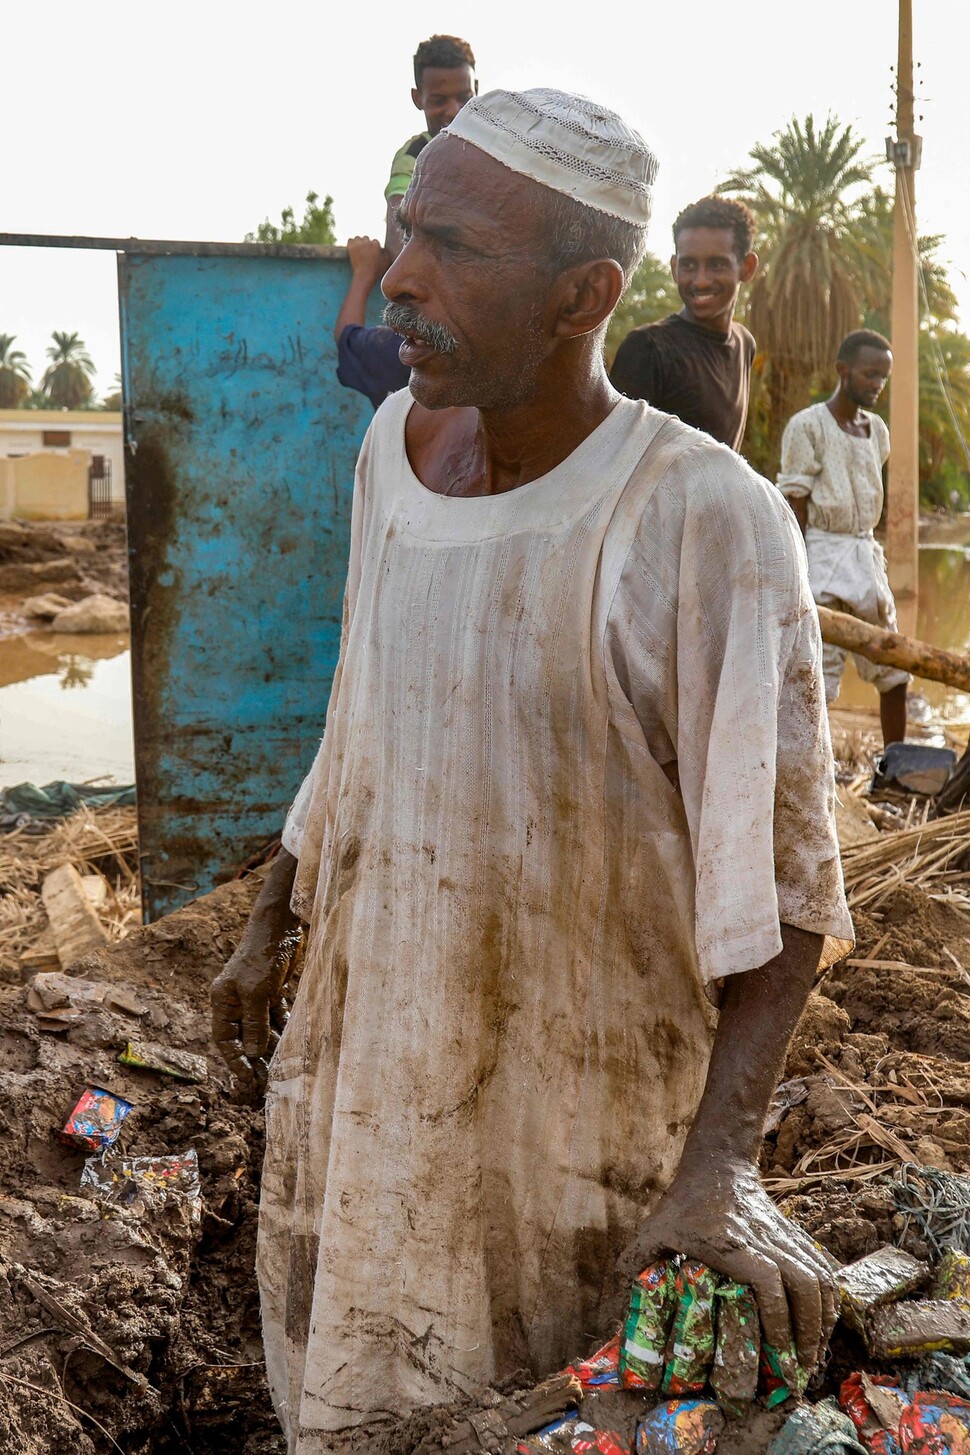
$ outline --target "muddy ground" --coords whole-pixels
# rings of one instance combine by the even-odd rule
[[[231,1101],[227,1075],[208,1045],[208,984],[233,947],[248,914],[257,880],[226,884],[209,898],[75,965],[75,973],[128,987],[146,1013],[138,1017],[98,1008],[64,1034],[41,1030],[21,988],[0,986],[0,1118],[6,1151],[0,1166],[0,1449],[7,1455],[91,1455],[120,1448],[128,1455],[273,1455],[282,1450],[262,1371],[253,1263],[262,1132],[261,1113]],[[197,1227],[177,1210],[142,1219],[126,1214],[101,1219],[97,1205],[78,1196],[84,1153],[59,1143],[57,1132],[86,1084],[103,1085],[134,1103],[118,1145],[130,1156],[197,1150],[202,1177],[203,1213]],[[194,1086],[118,1065],[119,1050],[136,1034],[208,1057],[209,1078]],[[64,1307],[61,1314],[37,1299],[30,1278]]]
[[[283,1455],[263,1376],[253,1267],[262,1130],[259,1110],[233,1102],[226,1073],[208,1044],[208,987],[237,940],[259,881],[241,880],[72,967],[75,974],[124,986],[141,1002],[141,1017],[97,1007],[66,1033],[42,1030],[21,986],[0,986],[0,1108],[6,1153],[0,1164],[0,1450],[6,1455],[108,1455]],[[871,914],[857,914],[858,944],[851,958],[875,964],[837,964],[822,978],[793,1040],[785,1075],[800,1095],[764,1142],[763,1171],[787,1212],[844,1262],[892,1240],[925,1254],[919,1234],[903,1231],[889,1186],[903,1154],[920,1164],[970,1174],[970,941],[970,917],[904,882]],[[118,1144],[126,1155],[198,1151],[204,1208],[197,1227],[176,1211],[141,1219],[126,1213],[106,1219],[78,1191],[84,1155],[58,1142],[58,1130],[85,1084],[103,1084],[135,1103]],[[206,1056],[210,1073],[205,1084],[189,1085],[118,1065],[117,1053],[134,1033]],[[853,1335],[839,1331],[819,1393],[866,1360]],[[755,1455],[766,1448],[772,1423],[759,1414],[760,1425],[721,1439],[720,1455]],[[391,1455],[407,1455],[430,1429],[425,1415],[391,1440]]]
[[[19,604],[27,597],[52,592],[73,602],[93,594],[102,593],[127,603],[127,566],[125,524],[121,517],[106,520],[48,523],[0,521],[0,615],[8,629],[17,629]]]

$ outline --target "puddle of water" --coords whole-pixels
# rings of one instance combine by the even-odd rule
[[[970,526],[965,515],[946,523],[943,542],[935,539],[936,531],[931,531],[931,540],[922,542],[919,555],[918,637],[922,640],[951,651],[967,653],[970,649]],[[953,725],[970,725],[970,694],[949,689],[940,684],[919,680],[914,688],[929,703],[933,717]],[[861,681],[850,658],[843,679],[837,706],[877,708],[876,690]]]
[[[56,779],[80,782],[105,775],[117,782],[134,782],[129,653],[127,635],[81,637],[37,632],[0,638],[0,788],[27,780],[40,784]],[[919,637],[936,645],[957,652],[970,652],[970,517],[960,516],[926,523],[920,555]],[[957,692],[934,683],[920,682],[917,688],[929,704],[934,718],[952,725],[970,725],[970,693]],[[876,691],[861,681],[850,658],[845,672],[837,706],[876,708]]]
[[[46,631],[0,638],[0,788],[27,781],[40,785],[58,778],[80,783],[106,774],[108,780],[127,783],[134,781],[129,654],[127,635],[97,636],[56,635]]]

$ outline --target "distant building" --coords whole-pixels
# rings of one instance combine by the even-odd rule
[[[124,511],[125,492],[122,415],[116,411],[0,409],[0,518],[51,519],[80,519]]]

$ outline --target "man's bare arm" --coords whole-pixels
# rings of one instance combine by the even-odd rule
[[[720,1273],[755,1289],[766,1339],[782,1353],[795,1345],[800,1366],[808,1371],[817,1361],[837,1316],[834,1288],[825,1260],[806,1234],[779,1212],[760,1183],[758,1163],[764,1117],[781,1072],[790,1038],[814,981],[823,943],[819,935],[782,925],[783,950],[763,968],[727,978],[704,1095],[686,1141],[676,1177],[624,1257],[624,1271],[631,1275],[649,1265],[661,1253],[675,1251],[700,1259]]]
[[[334,325],[334,338],[338,343],[344,328],[353,325],[365,325],[367,308],[371,293],[389,267],[391,260],[377,240],[362,236],[350,238],[347,245],[348,256],[352,271],[351,281]]]
[[[806,535],[808,520],[808,506],[809,496],[788,496],[788,502],[795,516],[803,537]]]
[[[259,1079],[253,1071],[263,1060],[269,1047],[272,1014],[281,1003],[286,964],[280,955],[287,936],[293,934],[300,922],[289,906],[298,860],[283,848],[272,861],[236,951],[211,986],[212,1038],[234,1074],[246,1083]]]

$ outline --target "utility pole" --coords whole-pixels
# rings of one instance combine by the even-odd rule
[[[896,136],[887,140],[887,156],[896,169],[893,245],[892,338],[894,361],[890,398],[891,450],[888,483],[886,546],[890,580],[896,600],[900,632],[916,636],[918,596],[918,513],[919,509],[918,434],[919,400],[918,347],[918,259],[915,202],[915,174],[920,164],[921,140],[915,133],[913,67],[912,0],[899,0],[898,62],[896,72]]]

